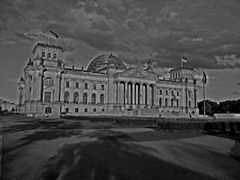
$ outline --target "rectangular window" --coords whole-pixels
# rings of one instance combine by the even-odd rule
[[[69,113],[69,108],[66,108],[65,111],[65,113]]]
[[[78,108],[75,108],[75,113],[78,113]]]
[[[177,96],[179,96],[179,91],[177,91]]]
[[[44,97],[44,101],[47,102],[51,102],[51,92],[45,92]]]
[[[54,57],[52,58],[57,59],[57,55],[58,54],[54,53]]]
[[[45,58],[46,57],[46,53],[44,52],[42,52],[42,58]]]
[[[168,95],[168,91],[166,89],[166,95]]]
[[[66,82],[66,88],[69,88],[70,87],[70,83],[68,82]]]
[[[51,53],[48,53],[48,58],[51,58]]]
[[[46,107],[45,109],[45,113],[48,114],[50,114],[52,111],[51,107]]]

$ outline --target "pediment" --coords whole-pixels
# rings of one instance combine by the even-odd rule
[[[137,68],[133,69],[127,70],[126,71],[119,73],[118,72],[118,77],[129,78],[143,79],[150,80],[154,80],[152,81],[158,80],[158,78],[156,74],[152,72],[149,72],[143,69]]]

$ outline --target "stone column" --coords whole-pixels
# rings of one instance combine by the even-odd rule
[[[143,105],[147,104],[145,102],[146,96],[145,98],[146,94],[146,88],[144,84],[142,84],[142,99],[141,97],[142,101],[142,105]]]
[[[150,88],[148,84],[146,86],[146,99],[147,97],[146,101],[146,105],[150,105]]]
[[[133,94],[131,95],[133,95],[132,99],[133,99],[132,103],[133,102],[132,104],[134,105],[136,101],[135,97],[136,99],[136,94],[135,90],[136,92],[135,83],[133,81],[132,86],[132,90]]]
[[[128,104],[127,103],[127,82],[124,82],[124,105]]]
[[[118,90],[118,82],[116,80],[116,104],[118,104],[119,103],[118,98],[118,93],[119,95]]]

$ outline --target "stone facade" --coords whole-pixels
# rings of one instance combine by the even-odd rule
[[[64,50],[60,46],[38,43],[33,47],[33,59],[30,59],[19,82],[19,100],[18,111],[22,113],[31,114],[35,116],[48,114],[58,116],[62,114],[73,115],[104,115],[147,116],[156,116],[168,114],[183,115],[198,115],[197,100],[197,82],[194,78],[193,69],[184,67],[175,68],[170,71],[170,78],[166,78],[157,74],[149,61],[146,68],[138,66],[135,68],[127,68],[119,58],[111,54],[109,55],[103,54],[96,57],[91,60],[86,70],[82,69],[70,68],[65,67],[63,56]]]

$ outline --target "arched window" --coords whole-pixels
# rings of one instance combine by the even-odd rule
[[[78,92],[75,92],[74,95],[74,103],[77,104],[78,104],[79,99],[79,95]]]
[[[178,104],[175,106],[179,107],[179,100],[178,98],[176,102]]]
[[[159,98],[159,106],[162,107],[162,98]]]
[[[96,93],[92,94],[92,104],[96,104],[96,94],[94,94]]]
[[[160,90],[160,95],[162,95],[162,90]]]
[[[177,91],[177,96],[179,96],[179,91]]]
[[[83,104],[87,104],[87,93],[84,93],[83,96]]]
[[[84,85],[84,89],[88,89],[88,84],[86,82]]]
[[[96,112],[96,108],[95,109],[94,107],[93,112]]]
[[[64,95],[64,101],[65,103],[69,103],[69,92],[65,92]]]
[[[88,109],[86,108],[85,107],[84,112],[88,112]]]
[[[192,104],[190,100],[189,102],[189,106],[190,108]]]
[[[168,100],[169,99],[165,98],[165,107],[168,107]]]
[[[50,77],[48,77],[44,79],[44,86],[53,86],[53,79]]]
[[[174,105],[174,101],[175,100],[171,99],[171,107],[175,106]]]
[[[100,96],[100,105],[103,105],[104,103],[104,95],[102,93]]]

